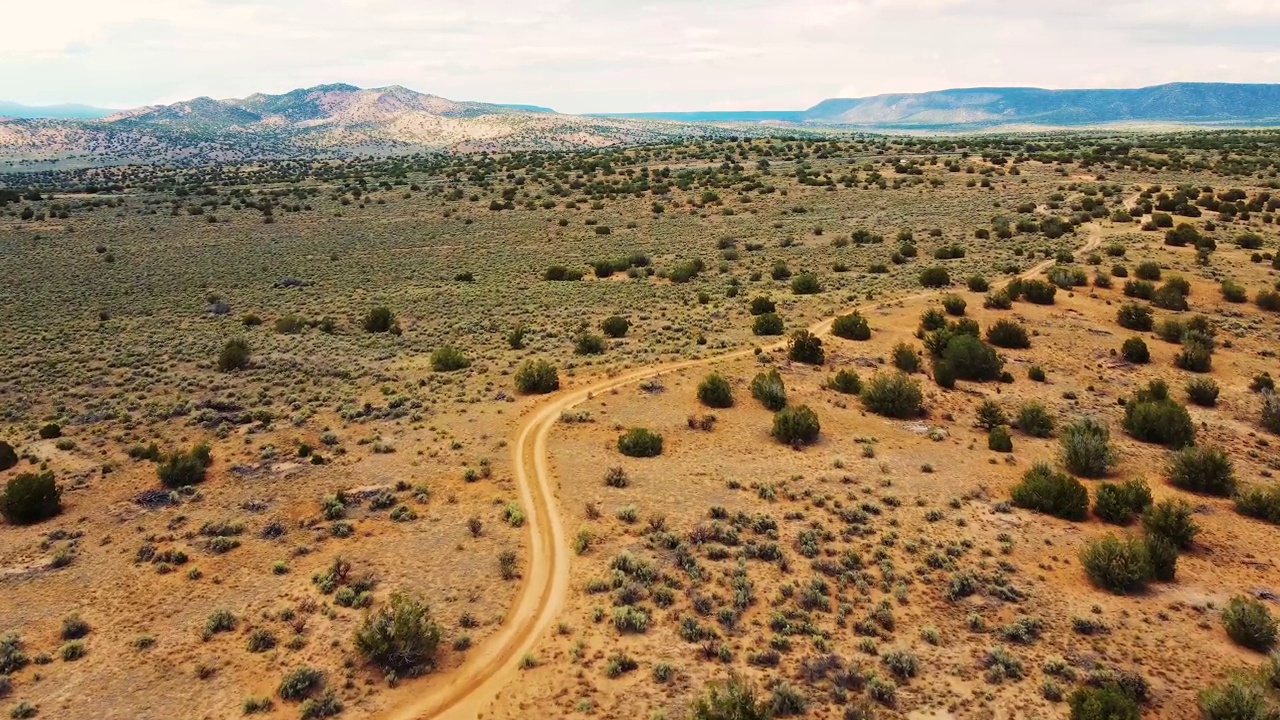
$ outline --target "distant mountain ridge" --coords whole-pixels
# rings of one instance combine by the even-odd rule
[[[0,101],[0,118],[21,118],[84,119],[103,118],[118,111],[107,109],[78,104],[62,104],[46,106],[31,106],[12,102]]]
[[[1132,123],[1213,124],[1280,124],[1280,84],[1175,83],[1135,89],[1099,89],[1057,90],[1010,87],[966,88],[909,94],[888,94],[862,98],[831,98],[803,111],[787,111],[617,114],[604,116],[712,122],[772,122],[851,126],[881,130],[908,129],[973,130],[1009,125],[1028,125],[1070,127]]]

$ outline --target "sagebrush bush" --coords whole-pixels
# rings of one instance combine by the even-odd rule
[[[1196,378],[1189,382],[1186,387],[1188,397],[1194,404],[1205,407],[1212,407],[1216,405],[1220,390],[1216,382],[1208,378]]]
[[[922,286],[929,288],[945,287],[951,284],[950,276],[946,268],[939,266],[933,266],[923,269],[919,276],[919,281]]]
[[[436,372],[450,372],[470,367],[470,360],[459,350],[448,345],[435,350],[431,356],[432,369]]]
[[[799,295],[816,294],[822,292],[822,286],[820,281],[817,276],[812,273],[804,272],[794,277],[791,281],[790,287],[794,295]]]
[[[646,458],[660,456],[663,449],[663,440],[662,436],[645,428],[636,427],[628,430],[620,436],[617,445],[619,452],[629,457]]]
[[[968,334],[957,334],[949,340],[941,357],[958,378],[975,381],[988,381],[998,379],[1005,363],[991,346]]]
[[[705,377],[700,383],[697,389],[697,397],[703,405],[713,408],[730,408],[734,403],[731,387],[727,379],[718,373],[713,372]]]
[[[1157,281],[1161,279],[1162,275],[1162,271],[1159,264],[1154,261],[1143,261],[1138,264],[1134,271],[1134,276],[1140,279],[1150,281]]]
[[[1127,536],[1122,539],[1113,534],[1109,533],[1087,543],[1080,555],[1081,563],[1091,581],[1099,587],[1117,594],[1125,594],[1142,590],[1154,576],[1146,543],[1137,537]]]
[[[821,339],[806,330],[800,330],[793,333],[788,344],[788,358],[795,362],[821,366],[825,361],[825,352],[823,348]]]
[[[726,682],[713,684],[708,687],[692,702],[689,713],[691,720],[769,720],[773,715],[771,704],[757,698],[756,691],[747,679],[732,674]]]
[[[1176,575],[1176,569],[1179,552],[1178,547],[1166,537],[1159,535],[1147,535],[1144,540],[1153,579],[1162,582],[1174,582]]]
[[[1125,360],[1131,363],[1138,364],[1145,364],[1150,362],[1150,354],[1147,344],[1140,337],[1131,337],[1124,342],[1122,346],[1121,353]]]
[[[1274,720],[1277,716],[1276,710],[1266,688],[1261,686],[1256,677],[1250,674],[1237,673],[1224,683],[1211,686],[1201,691],[1196,699],[1202,720]],[[1280,687],[1273,679],[1272,687]]]
[[[1174,358],[1174,364],[1178,368],[1192,372],[1205,373],[1211,371],[1213,349],[1211,345],[1205,342],[1193,340],[1189,337],[1185,337],[1182,349]]]
[[[1168,397],[1167,388],[1163,397],[1154,397],[1140,393],[1126,403],[1123,427],[1128,434],[1141,441],[1163,445],[1175,449],[1181,448],[1193,443],[1195,438],[1195,428],[1185,407]]]
[[[1269,651],[1276,643],[1277,623],[1266,606],[1260,601],[1250,597],[1234,596],[1222,611],[1222,621],[1229,637],[1238,644],[1244,647],[1261,652]]]
[[[832,324],[832,334],[841,338],[860,341],[869,340],[871,335],[870,327],[865,317],[856,311],[849,314],[836,317]]]
[[[220,372],[232,372],[244,369],[249,366],[252,353],[249,343],[244,338],[232,338],[226,342],[218,358],[217,365]]]
[[[900,371],[890,373],[878,373],[865,383],[861,396],[864,407],[871,412],[884,416],[902,419],[919,416],[923,396],[919,383]]]
[[[607,336],[615,339],[624,337],[630,329],[630,324],[628,320],[620,316],[615,315],[607,318],[601,322],[601,330]]]
[[[1064,519],[1078,521],[1087,518],[1089,505],[1087,489],[1076,479],[1068,474],[1057,472],[1047,463],[1037,462],[1024,475],[1021,481],[1011,489],[1011,500],[1015,506],[1055,516]]]
[[[753,322],[753,334],[760,336],[775,336],[782,335],[784,331],[784,324],[782,318],[774,312],[768,312],[756,316]]]
[[[775,414],[772,431],[773,437],[782,443],[794,446],[810,444],[816,441],[820,432],[820,422],[815,412],[806,405],[785,408]]]
[[[1166,499],[1149,507],[1143,514],[1142,519],[1144,528],[1149,535],[1157,535],[1167,539],[1180,549],[1189,549],[1200,529],[1192,517],[1194,510],[1188,503],[1179,499]]]
[[[517,370],[514,377],[514,381],[517,388],[521,393],[530,394],[543,394],[553,392],[559,389],[560,385],[556,368],[545,360],[539,359],[535,360],[531,359],[522,363]]]
[[[598,355],[605,352],[605,340],[600,336],[587,332],[583,332],[576,336],[574,340],[574,353],[580,355]]]
[[[1171,483],[1179,488],[1193,492],[1225,497],[1232,495],[1236,487],[1233,464],[1228,455],[1220,448],[1191,446],[1182,449],[1173,455],[1169,465],[1168,472]]]
[[[1021,349],[1030,347],[1030,341],[1026,329],[1020,324],[1015,321],[1007,319],[1001,319],[988,328],[986,335],[988,342],[999,347]]]
[[[157,473],[163,485],[170,488],[177,488],[196,484],[205,480],[206,470],[213,462],[209,445],[201,443],[186,451],[176,451],[162,458],[157,466]]]
[[[1052,435],[1055,424],[1054,417],[1043,404],[1034,400],[1023,403],[1019,408],[1016,419],[1017,428],[1023,432],[1034,437],[1047,438]]]
[[[1110,441],[1109,428],[1105,423],[1091,416],[1083,416],[1063,427],[1060,437],[1060,447],[1062,462],[1069,472],[1084,477],[1093,478],[1102,477],[1108,474],[1117,459],[1117,453]]]
[[[24,525],[36,523],[54,517],[62,511],[61,492],[51,471],[38,473],[22,473],[8,480],[5,485],[4,492],[0,494],[0,513],[8,523],[15,525]]]
[[[861,378],[856,372],[849,370],[840,370],[834,377],[829,380],[827,384],[829,388],[841,393],[856,395],[861,393],[863,385]]]
[[[363,320],[362,325],[365,331],[371,333],[383,333],[394,332],[398,327],[394,313],[388,308],[384,306],[379,306],[371,309],[367,312]]]
[[[1144,480],[1135,478],[1121,483],[1101,483],[1095,492],[1094,515],[1105,522],[1118,525],[1128,525],[1141,515],[1152,505],[1153,499],[1149,486]]]
[[[979,406],[976,412],[976,422],[979,427],[990,429],[999,426],[1008,424],[1008,419],[1003,409],[999,404],[992,400],[986,398]]]
[[[319,670],[306,666],[302,666],[291,671],[285,675],[277,689],[278,695],[285,700],[302,700],[318,690],[323,681],[323,675]]]
[[[354,642],[355,648],[365,660],[400,675],[411,675],[432,666],[442,634],[441,626],[433,620],[430,610],[424,602],[403,593],[395,592],[387,604],[366,616],[356,631]]]
[[[898,343],[892,350],[894,364],[897,369],[905,373],[914,373],[920,371],[920,357],[916,350],[906,343]]]
[[[942,297],[942,305],[947,314],[954,316],[962,316],[966,313],[967,304],[966,300],[958,295],[949,294]]]
[[[1013,451],[1013,446],[1012,439],[1006,426],[998,425],[991,428],[988,435],[988,447],[990,451],[1008,453]]]
[[[1139,703],[1121,688],[1114,684],[1110,684],[1100,687],[1082,686],[1073,691],[1068,700],[1071,720],[1140,720],[1141,710]]]
[[[762,404],[765,408],[776,412],[784,408],[787,404],[785,387],[782,379],[775,368],[766,373],[759,373],[753,379],[750,385],[752,396]]]
[[[1280,396],[1272,390],[1264,388],[1261,392],[1262,403],[1262,407],[1260,415],[1260,424],[1269,431],[1276,434],[1280,434]]]
[[[750,304],[750,315],[757,316],[769,313],[775,313],[776,309],[776,303],[766,296],[758,296],[753,298]]]
[[[1234,498],[1237,511],[1247,516],[1263,520],[1272,524],[1280,524],[1280,484],[1272,484],[1265,487],[1250,487],[1239,491]]]
[[[1053,305],[1057,289],[1057,287],[1050,283],[1036,279],[1025,281],[1022,286],[1022,295],[1029,303],[1044,305]]]
[[[1127,329],[1142,332],[1150,331],[1155,323],[1150,307],[1136,303],[1124,303],[1117,312],[1117,321],[1120,326]]]
[[[0,441],[0,473],[15,466],[18,462],[18,456],[14,448],[8,442]]]

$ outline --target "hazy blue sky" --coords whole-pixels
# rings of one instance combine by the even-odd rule
[[[0,99],[36,104],[73,102],[126,108],[199,96],[234,97],[338,81],[369,87],[396,84],[454,99],[541,104],[564,112],[805,108],[822,99],[982,85],[1030,85],[1046,87],[1134,87],[1177,80],[1280,82],[1280,0],[573,0],[63,0],[54,3],[16,2],[4,12],[7,30],[0,45]]]

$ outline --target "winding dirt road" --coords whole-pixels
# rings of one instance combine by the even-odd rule
[[[547,438],[561,413],[603,392],[662,375],[751,355],[753,347],[714,356],[636,369],[549,397],[520,423],[515,444],[515,478],[531,534],[530,554],[523,576],[523,583],[514,605],[498,632],[470,654],[463,665],[447,678],[406,703],[391,709],[382,716],[387,720],[476,720],[502,689],[512,683],[524,655],[530,652],[553,624],[565,601],[569,585],[570,552],[548,465]],[[1108,230],[1095,222],[1083,226],[1090,239],[1076,251],[1084,254],[1099,247]],[[935,295],[937,290],[858,305],[849,311],[893,301],[907,301]],[[1046,271],[1055,261],[1048,258],[1018,276],[1027,280]],[[810,332],[823,337],[829,335],[834,316],[810,325]],[[786,346],[784,341],[765,347],[770,350]]]

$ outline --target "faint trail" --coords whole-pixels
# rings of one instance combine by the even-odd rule
[[[549,435],[561,413],[599,394],[640,381],[704,365],[732,360],[754,354],[752,347],[713,356],[632,370],[551,396],[528,414],[517,429],[514,461],[515,478],[531,535],[530,557],[526,565],[521,589],[499,632],[469,654],[464,664],[447,678],[406,703],[378,715],[387,720],[416,720],[423,718],[446,720],[475,720],[504,687],[515,680],[522,656],[530,652],[552,625],[566,599],[569,583],[570,554],[549,469],[547,446]],[[1076,251],[1084,254],[1098,248],[1108,230],[1093,222],[1081,227],[1090,239]],[[846,309],[846,313],[891,301],[904,302],[937,295],[937,289],[901,297],[879,300]],[[1056,262],[1048,258],[1018,275],[1027,280],[1044,272]],[[818,336],[829,335],[834,316],[814,323],[808,330]],[[785,347],[785,339],[764,347],[768,351]]]

